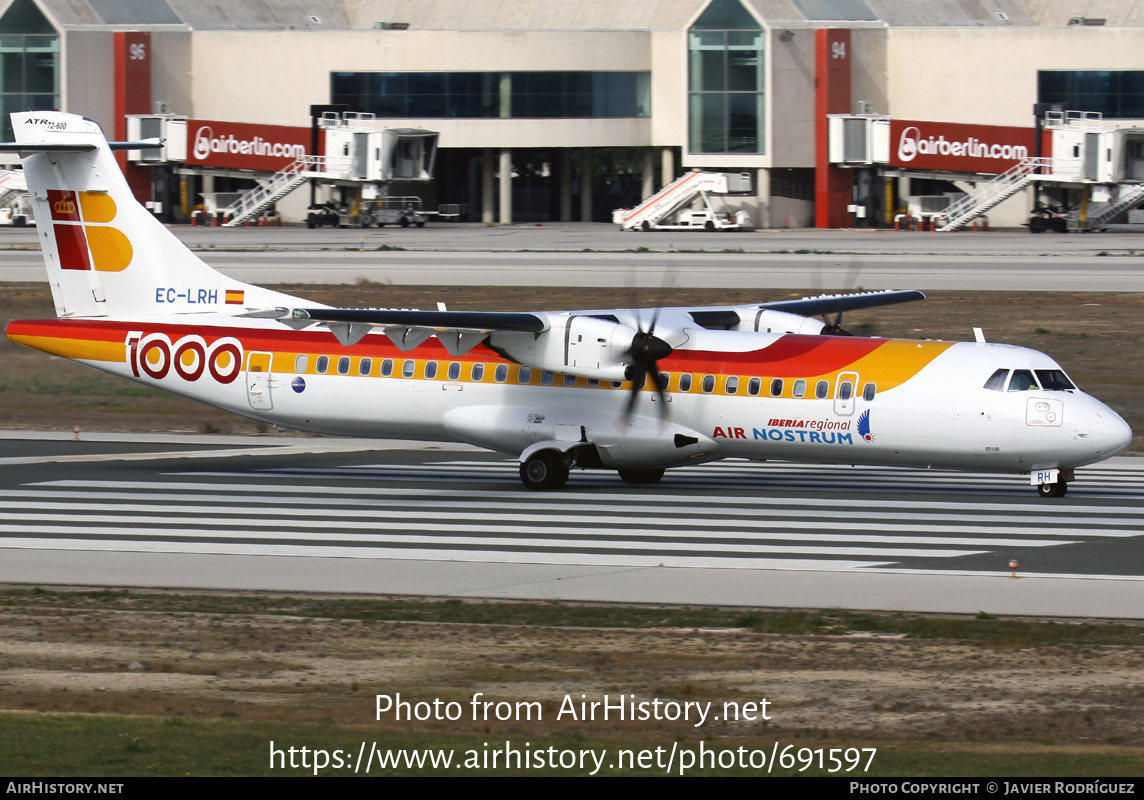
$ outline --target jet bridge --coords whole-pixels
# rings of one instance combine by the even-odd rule
[[[245,223],[308,182],[338,190],[331,202],[318,205],[352,209],[350,216],[357,218],[362,208],[368,213],[373,205],[384,206],[391,183],[429,183],[433,178],[439,133],[411,128],[383,128],[371,113],[324,113],[317,121],[317,144],[320,155],[314,154],[310,128],[188,119],[170,114],[134,115],[128,117],[128,138],[139,139],[145,136],[163,139],[164,147],[154,151],[128,151],[128,161],[155,167],[164,167],[177,173],[252,179],[258,184],[229,205],[215,210],[214,219],[225,219],[227,227]],[[407,190],[402,192],[404,202],[410,201]]]
[[[934,220],[939,231],[957,231],[1024,190],[1032,190],[1034,214],[1025,222],[1033,233],[1045,230],[1098,230],[1128,210],[1144,205],[1144,128],[1115,128],[1095,112],[1049,111],[1044,113],[1043,134],[1032,128],[902,120],[872,114],[830,115],[829,163],[841,166],[896,176],[950,181],[965,191],[942,204],[940,197],[907,195],[913,214],[915,201],[928,201],[921,216]],[[1058,211],[1040,201],[1044,194],[1067,210]],[[887,191],[880,205],[892,209],[892,189]]]

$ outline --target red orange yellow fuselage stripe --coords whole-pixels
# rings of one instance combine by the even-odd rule
[[[230,326],[181,325],[168,323],[53,319],[10,322],[5,332],[12,341],[59,356],[72,359],[127,363],[131,355],[126,343],[129,333],[163,334],[173,342],[188,335],[200,336],[207,345],[224,338],[240,340],[243,351],[272,353],[274,372],[315,374],[315,360],[324,354],[334,361],[344,356],[354,360],[348,375],[359,375],[360,358],[407,360],[418,362],[417,377],[423,377],[422,365],[427,361],[495,364],[512,364],[482,344],[460,357],[451,356],[437,340],[431,339],[412,352],[402,352],[385,337],[372,336],[346,348],[336,342],[328,331],[273,330]],[[953,343],[810,336],[787,334],[758,349],[735,353],[677,349],[658,364],[663,372],[751,376],[788,379],[831,380],[842,372],[857,372],[865,380],[877,382],[880,392],[902,384],[948,349]],[[308,365],[296,371],[296,356],[307,355]],[[338,374],[331,365],[328,374]]]

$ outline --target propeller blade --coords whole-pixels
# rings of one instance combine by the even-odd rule
[[[632,383],[632,388],[627,405],[625,409],[624,418],[625,421],[630,420],[640,393],[646,380],[647,370],[645,366],[641,362],[637,362],[632,365],[630,378]]]
[[[647,332],[637,331],[626,354],[631,363],[629,370],[629,377],[632,383],[632,388],[625,413],[625,418],[629,418],[634,410],[640,391],[644,388],[648,375],[652,376],[661,401],[666,403],[666,394],[660,386],[659,377],[658,361],[670,355],[673,349],[669,343]],[[661,413],[665,413],[665,407],[661,405]]]

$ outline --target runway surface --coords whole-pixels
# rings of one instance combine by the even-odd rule
[[[422,229],[316,230],[297,228],[210,229],[179,227],[171,230],[211,266],[239,280],[255,283],[354,283],[360,281],[402,285],[561,286],[626,287],[632,284],[659,287],[668,271],[675,286],[685,288],[805,289],[818,285],[822,290],[908,288],[924,290],[1144,291],[1144,233],[1136,231],[1082,236],[1034,236],[1022,231],[944,234],[841,230],[773,230],[734,234],[695,232],[647,234],[620,233],[614,226],[595,224],[516,225],[507,227],[449,224]],[[46,281],[40,253],[35,248],[35,231],[0,228],[0,281]]]
[[[519,486],[516,462],[469,448],[367,443],[334,440],[117,437],[122,440],[78,443],[29,439],[0,441],[0,579],[7,582],[330,591],[582,600],[860,608],[1144,618],[1144,463],[1127,457],[1083,470],[1063,501],[1043,501],[1017,476],[727,462],[675,470],[654,487],[628,487],[608,472],[577,472],[562,493],[532,493]],[[1009,560],[1018,559],[1020,580],[1009,579]]]

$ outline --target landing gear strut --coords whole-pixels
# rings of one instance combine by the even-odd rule
[[[569,467],[565,462],[565,455],[555,450],[541,450],[529,457],[520,467],[520,476],[523,483],[530,490],[542,491],[557,490],[564,486],[569,476]]]
[[[1043,483],[1038,485],[1037,490],[1040,497],[1045,498],[1057,498],[1065,496],[1067,489],[1067,483],[1064,481],[1059,481],[1055,483]]]

